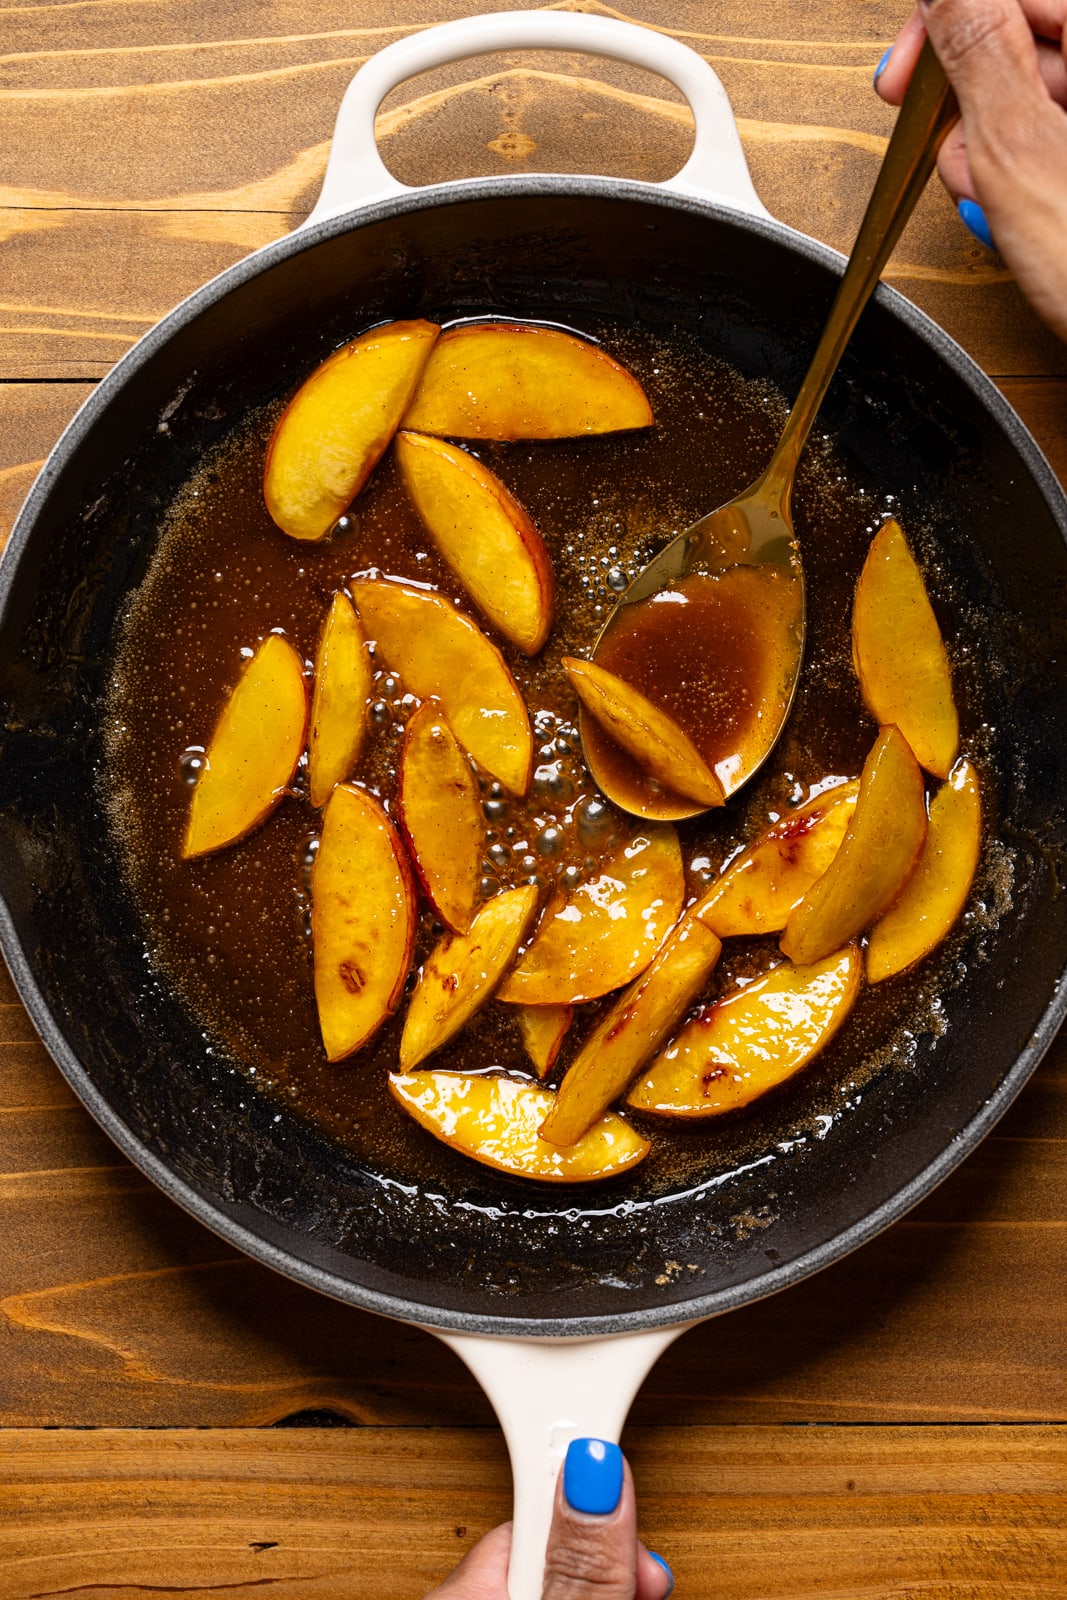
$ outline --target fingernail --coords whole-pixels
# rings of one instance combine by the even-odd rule
[[[623,1457],[618,1445],[594,1438],[573,1439],[568,1448],[564,1465],[564,1492],[567,1502],[573,1509],[586,1513],[604,1515],[614,1512],[620,1501],[623,1482]]]
[[[890,46],[884,53],[877,65],[874,72],[873,79],[874,84],[876,86],[887,65],[893,52],[893,46]]]
[[[657,1553],[650,1551],[649,1553],[651,1557],[666,1573],[669,1580],[669,1587],[665,1593],[664,1600],[668,1600],[674,1589],[674,1576],[667,1562]]]
[[[958,205],[958,213],[962,221],[975,238],[988,250],[995,251],[996,247],[985,213],[981,206],[969,199],[962,199]]]

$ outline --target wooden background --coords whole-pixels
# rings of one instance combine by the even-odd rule
[[[0,1010],[0,1600],[228,1592],[266,1584],[277,1597],[420,1597],[509,1506],[505,1453],[486,1404],[456,1360],[433,1339],[316,1298],[235,1255],[150,1188],[97,1131],[53,1069],[5,978]],[[992,1137],[928,1202],[864,1251],[787,1294],[691,1332],[665,1356],[638,1399],[626,1440],[638,1478],[644,1536],[672,1562],[684,1600],[1017,1600],[1066,1595],[1067,1051],[1060,1043]],[[340,93],[362,59],[406,31],[474,9],[460,0],[227,0],[67,0],[0,6],[0,521],[5,532],[42,458],[95,381],[172,304],[211,275],[296,224],[314,202]],[[870,90],[872,69],[906,13],[901,0],[639,0],[633,18],[682,37],[712,61],[732,97],[757,187],[775,214],[841,248],[850,244],[892,118]],[[585,59],[482,59],[403,86],[382,109],[380,141],[389,166],[408,182],[542,167],[664,178],[683,162],[691,136],[687,108],[651,75]],[[1067,471],[1067,352],[1027,311],[1000,264],[969,239],[943,194],[930,190],[888,274],[996,378],[1062,473]]]

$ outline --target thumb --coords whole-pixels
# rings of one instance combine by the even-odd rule
[[[617,1445],[596,1439],[576,1439],[570,1444],[557,1487],[554,1514],[547,1548],[543,1600],[665,1600],[674,1586],[670,1571],[662,1559],[651,1555],[637,1539],[636,1504],[631,1471]]]

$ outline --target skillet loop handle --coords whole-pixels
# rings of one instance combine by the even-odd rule
[[[514,1495],[514,1519],[508,1585],[510,1600],[542,1600],[546,1549],[552,1516],[556,1479],[568,1446],[573,1438],[594,1437],[617,1443],[635,1394],[654,1363],[675,1338],[693,1324],[588,1340],[517,1339],[454,1334],[431,1329],[464,1361],[491,1401],[507,1441],[512,1470]]]
[[[521,49],[563,50],[610,57],[658,72],[682,92],[694,113],[695,141],[691,156],[676,176],[655,187],[711,200],[752,215],[769,216],[754,190],[728,97],[716,73],[695,51],[665,33],[604,16],[552,10],[519,10],[461,19],[425,29],[400,39],[370,58],[351,82],[340,107],[321,195],[304,227],[390,197],[416,192],[393,177],[383,164],[375,142],[374,118],[389,91],[415,74],[471,56]]]

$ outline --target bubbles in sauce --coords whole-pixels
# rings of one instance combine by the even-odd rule
[[[320,826],[300,770],[289,797],[258,832],[232,849],[188,863],[179,859],[190,788],[224,698],[259,639],[279,628],[309,662],[332,595],[354,575],[374,570],[426,583],[478,616],[428,542],[388,455],[328,541],[298,548],[274,526],[262,502],[264,451],[280,405],[246,414],[173,504],[144,581],[131,599],[116,648],[109,721],[113,730],[105,779],[111,820],[153,968],[179,995],[218,1049],[255,1080],[258,1091],[315,1125],[385,1178],[461,1189],[468,1164],[438,1146],[391,1102],[385,1079],[395,1062],[404,1006],[361,1052],[334,1067],[325,1062],[314,1009],[309,931],[309,872]],[[558,620],[543,654],[531,661],[496,639],[528,705],[535,734],[535,769],[529,797],[519,802],[484,776],[482,895],[528,881],[571,888],[591,876],[632,826],[599,792],[582,759],[575,702],[559,656],[587,653],[613,601],[658,548],[701,514],[735,495],[766,464],[784,416],[783,398],[768,384],[743,378],[688,339],[635,327],[587,327],[642,379],[658,420],[647,432],[576,440],[473,447],[537,521],[556,566]],[[874,736],[852,674],[847,626],[852,590],[866,552],[876,491],[817,440],[800,475],[794,510],[808,581],[809,655],[792,717],[769,765],[727,808],[678,824],[690,901],[745,842],[833,774],[856,775]],[[811,1135],[892,1058],[896,1040],[934,1030],[942,969],[935,962],[915,978],[867,994],[824,1056],[765,1113],[759,1106],[709,1130],[651,1124],[655,1150],[648,1163],[617,1183],[635,1201],[709,1182],[717,1171],[755,1160]],[[371,735],[356,778],[392,810],[403,725],[416,704],[397,674],[377,662],[370,706]],[[508,1007],[490,1003],[433,1064],[476,1071],[501,1066],[533,1076]],[[780,960],[774,940],[728,943],[708,1000]],[[688,727],[702,703],[702,683],[679,684],[668,657],[646,681]],[[581,1008],[556,1068],[562,1073],[598,1014],[597,1003]],[[415,964],[422,963],[442,929],[426,906],[420,915]],[[741,728],[751,715],[724,685],[721,706]],[[684,599],[695,615],[725,603],[695,591]],[[737,654],[750,648],[738,623]]]

